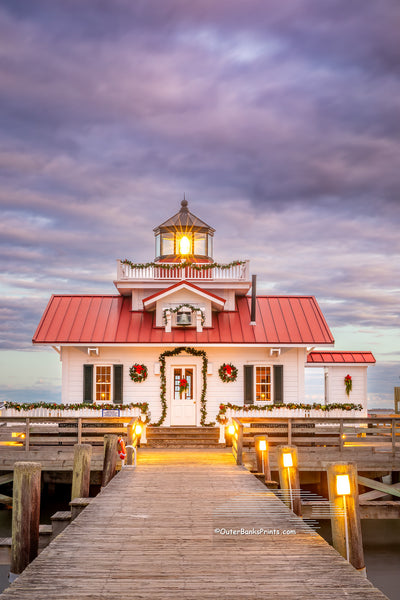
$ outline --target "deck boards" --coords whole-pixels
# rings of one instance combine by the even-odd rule
[[[129,467],[120,472],[60,536],[54,540],[10,587],[0,596],[2,600],[11,599],[84,600],[117,598],[132,599],[258,599],[262,597],[278,600],[329,600],[348,596],[355,600],[375,600],[387,598],[359,574],[321,538],[306,528],[271,492],[243,467],[236,466],[230,452],[223,450],[167,450],[153,449],[140,452],[138,468]],[[292,535],[224,536],[214,533],[215,528],[295,529],[297,533]]]

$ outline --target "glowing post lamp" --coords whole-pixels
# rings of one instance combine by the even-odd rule
[[[265,476],[265,469],[264,456],[264,452],[266,452],[267,448],[267,443],[265,439],[261,439],[260,441],[259,439],[259,451],[261,451],[261,458],[262,468],[262,472]]]
[[[291,453],[290,452],[288,453],[283,453],[283,466],[287,468],[293,467],[293,458]]]
[[[187,236],[183,236],[180,240],[179,242],[179,246],[180,254],[185,255],[189,254],[190,253],[191,245],[189,238]]]
[[[139,436],[142,432],[142,426],[139,424],[137,424],[135,428],[135,432],[136,436]]]
[[[232,436],[235,432],[235,428],[233,424],[232,424],[228,426],[228,434]]]
[[[291,477],[290,468],[293,467],[293,460],[292,453],[288,452],[284,453],[283,454],[283,466],[287,469],[287,473],[289,486],[291,509],[293,512],[293,496],[291,482]]]
[[[336,475],[336,484],[337,494],[343,497],[344,518],[345,532],[346,552],[346,556],[348,562],[349,560],[349,545],[348,524],[346,498],[347,495],[350,495],[351,491],[350,484],[350,479],[348,474],[341,475]]]

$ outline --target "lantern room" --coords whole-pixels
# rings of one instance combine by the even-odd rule
[[[193,261],[206,261],[212,262],[213,258],[213,237],[215,230],[193,214],[189,212],[187,199],[182,199],[180,211],[172,217],[154,229],[155,237],[155,249],[156,261],[176,262],[187,259]]]

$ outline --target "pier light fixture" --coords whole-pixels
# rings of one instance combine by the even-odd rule
[[[291,475],[290,468],[293,467],[293,457],[291,452],[284,452],[282,456],[283,458],[283,465],[287,470],[287,474],[290,496],[291,509],[293,512],[293,493],[292,488]]]
[[[287,468],[293,467],[293,458],[291,453],[289,452],[287,453],[283,453],[283,465],[286,469]]]
[[[260,440],[259,443],[259,449],[262,453],[263,452],[267,450],[267,444],[266,440]]]
[[[336,476],[336,480],[337,494],[340,495],[344,496],[346,495],[350,495],[351,492],[350,487],[350,479],[348,474],[343,474],[345,475],[338,475]]]
[[[235,432],[235,428],[233,424],[230,424],[228,427],[228,433],[229,435],[233,435]]]
[[[345,534],[346,554],[346,558],[348,562],[350,559],[349,538],[348,525],[348,521],[346,500],[346,496],[351,495],[350,478],[348,474],[344,474],[340,475],[336,475],[336,484],[337,494],[343,497],[343,508],[344,518]]]
[[[142,425],[138,424],[137,424],[135,428],[135,433],[137,436],[141,434],[142,432]]]

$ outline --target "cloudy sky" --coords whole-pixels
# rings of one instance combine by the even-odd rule
[[[31,347],[31,338],[51,293],[112,293],[117,259],[148,260],[154,257],[152,228],[177,211],[184,192],[193,212],[216,228],[215,258],[221,261],[250,257],[262,292],[316,294],[340,349],[374,351],[378,364],[369,371],[370,406],[391,405],[394,385],[400,385],[400,142],[400,44],[400,5],[397,0],[289,0],[285,2],[262,0],[162,0],[59,0],[1,0],[0,5],[0,196],[1,210],[0,399],[48,400],[60,397],[60,365],[55,352]]]

